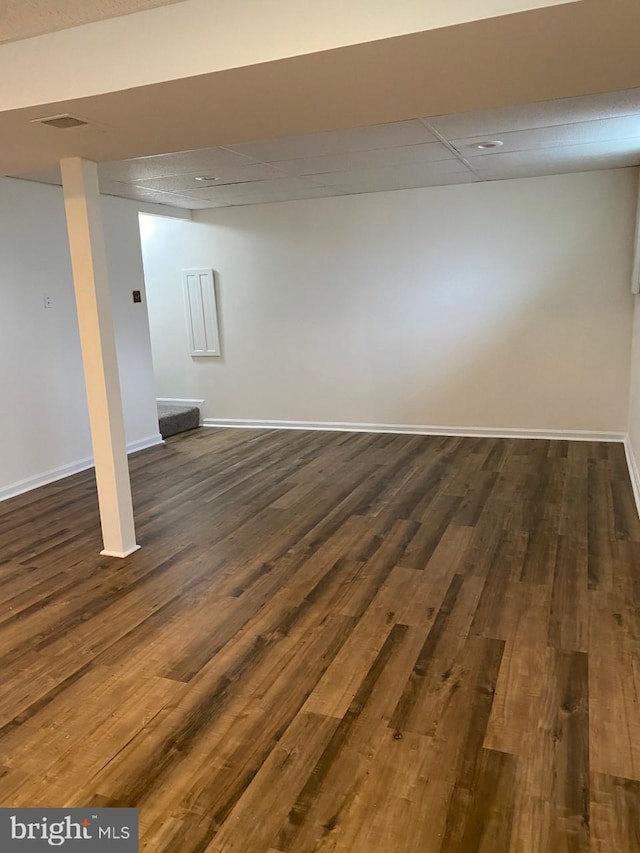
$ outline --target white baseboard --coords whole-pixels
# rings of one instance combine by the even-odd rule
[[[0,489],[0,502],[50,483],[70,476],[93,467],[93,457],[87,457],[65,465],[51,469],[33,477],[27,478],[13,483]],[[146,437],[127,444],[127,453],[131,454],[159,444],[164,443],[160,433]]]
[[[114,551],[105,549],[100,552],[101,555],[112,557],[121,558],[125,558],[136,551],[141,549],[141,546],[136,544],[136,545],[124,551]]]
[[[152,435],[127,444],[127,450],[128,454],[131,454],[165,442],[159,432]]]
[[[39,475],[21,480],[4,487],[0,488],[0,501],[10,498],[47,484],[67,477],[76,474],[93,466],[93,457],[88,457],[78,461],[46,471]]]
[[[634,496],[637,512],[640,517],[640,473],[634,453],[628,435],[624,439],[624,446],[628,469]]]
[[[205,402],[204,399],[195,399],[173,398],[156,398],[157,403],[168,405],[187,406],[196,406],[200,407]]]
[[[359,432],[454,436],[459,437],[476,437],[509,438],[609,442],[624,442],[626,435],[621,432],[610,432],[503,428],[482,428],[417,425],[362,423],[267,420],[205,418],[202,423],[204,427],[227,428],[277,429]]]

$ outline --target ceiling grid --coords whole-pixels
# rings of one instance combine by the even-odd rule
[[[99,164],[101,190],[108,194],[192,209],[210,208],[507,179],[640,165],[640,89],[458,115],[438,116],[323,133],[293,136]],[[47,183],[60,183],[59,169],[14,176]]]

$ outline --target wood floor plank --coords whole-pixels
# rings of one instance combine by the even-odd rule
[[[517,759],[511,755],[483,749],[479,755],[471,788],[456,784],[448,814],[441,849],[442,853],[466,853],[472,851],[479,853],[492,853],[510,850],[516,786]]]
[[[588,554],[584,543],[578,542],[567,536],[558,536],[552,591],[549,630],[549,643],[559,649],[588,652],[589,648],[591,609],[591,601],[588,590]]]
[[[482,587],[480,580],[473,578],[464,583],[461,575],[455,575],[432,627],[420,651],[412,672],[392,716],[391,724],[399,737],[405,731],[411,731],[431,736],[435,735],[444,716],[449,713],[469,669],[467,644],[470,627]]]
[[[455,769],[452,764],[451,751],[440,741],[409,732],[399,741],[380,730],[379,745],[373,757],[370,773],[365,779],[357,799],[351,801],[349,810],[343,815],[341,831],[339,838],[325,838],[319,850],[340,853],[367,853],[374,850],[413,853],[440,853],[448,805],[455,782]]]
[[[631,851],[640,849],[640,782],[593,772],[591,787],[591,833],[593,853],[609,853],[609,851]]]
[[[525,747],[525,738],[531,731],[535,731],[545,693],[552,660],[552,650],[547,643],[550,602],[550,591],[540,587],[521,584],[520,601],[514,599],[511,615],[512,623],[497,684],[485,746],[496,751],[519,755]]]
[[[242,853],[248,849],[266,850],[277,837],[300,792],[325,752],[340,723],[339,719],[303,711],[294,720],[290,727],[274,748],[210,845],[209,850]]]
[[[149,853],[564,853],[639,853],[640,840],[640,531],[622,445],[610,443],[266,430],[197,430],[130,457],[140,550],[122,562],[102,557],[93,473],[88,471],[0,503],[0,803],[12,806],[139,806],[143,849]]]
[[[393,667],[394,660],[402,655],[409,630],[406,625],[396,624],[387,637],[352,701],[307,779],[279,832],[277,846],[286,851],[307,849],[328,832],[333,832],[339,823],[341,811],[356,794],[358,780],[366,775],[366,768],[377,740],[375,736],[376,726],[371,723],[380,717],[375,705],[387,702],[387,692],[381,684],[387,667]]]
[[[640,673],[626,619],[626,609],[620,597],[596,593],[593,597],[592,606],[591,641],[589,651],[590,672],[589,687],[589,706],[591,718],[591,742],[592,764],[594,771],[612,776],[640,780]]]

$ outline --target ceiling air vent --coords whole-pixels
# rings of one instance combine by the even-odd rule
[[[34,123],[38,123],[60,129],[71,129],[87,125],[89,122],[71,114],[62,114],[53,116],[45,117],[31,120]]]

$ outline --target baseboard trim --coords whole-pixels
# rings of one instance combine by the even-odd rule
[[[87,457],[65,465],[52,469],[39,475],[16,482],[0,489],[0,502],[37,488],[73,475],[93,467],[93,457]],[[159,432],[147,437],[127,444],[127,451],[129,455],[164,442]]]
[[[127,444],[127,452],[129,455],[154,446],[165,443],[160,433],[159,432],[147,437]]]
[[[204,399],[195,399],[173,398],[156,398],[156,402],[160,404],[170,405],[187,406],[201,406],[205,402]]]
[[[51,469],[39,475],[18,481],[0,489],[0,501],[5,500],[58,480],[68,477],[92,467],[93,463],[93,458],[89,457],[66,465]]]
[[[576,431],[505,428],[479,428],[367,423],[329,422],[205,418],[202,423],[202,427],[219,428],[275,429],[384,433],[468,437],[511,438],[581,441],[624,442],[627,434],[620,432]]]
[[[118,558],[122,559],[139,550],[140,550],[141,546],[136,544],[136,545],[127,550],[121,551],[101,550],[100,555]]]
[[[628,435],[624,439],[625,454],[636,507],[639,516],[640,518],[640,472]]]

